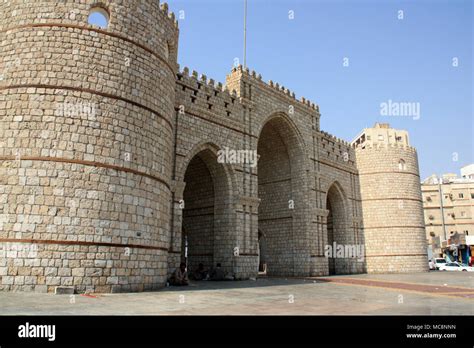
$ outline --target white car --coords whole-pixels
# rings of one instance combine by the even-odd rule
[[[456,262],[448,262],[448,263],[440,265],[439,268],[440,271],[463,271],[474,272],[474,268],[463,264],[460,264]]]
[[[435,269],[439,270],[441,265],[444,265],[448,262],[443,258],[435,258],[434,261],[430,262],[432,263],[430,269]],[[431,268],[432,267],[434,268]]]

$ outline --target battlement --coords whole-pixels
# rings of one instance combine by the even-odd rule
[[[356,151],[377,150],[396,149],[398,149],[417,154],[417,149],[409,145],[392,143],[388,144],[382,143],[378,143],[380,144],[372,145],[367,145],[363,147],[359,145],[359,146],[352,145],[352,146],[355,150]]]
[[[195,71],[190,72],[189,67],[185,67],[177,73],[176,89],[177,99],[176,98],[177,107],[184,104],[188,111],[194,111],[205,112],[214,116],[219,116],[239,122],[241,122],[241,111],[242,107],[238,100],[238,96],[235,90],[230,91],[225,85]]]
[[[219,93],[226,93],[230,96],[236,98],[237,94],[235,90],[231,91],[228,90],[227,87],[220,82],[218,82],[211,78],[208,79],[207,75],[203,74],[199,74],[198,72],[194,70],[190,73],[190,69],[188,67],[184,67],[181,71],[181,68],[177,74],[178,80],[197,87],[204,85],[208,88],[213,90]]]
[[[160,3],[160,1],[158,0],[155,1],[159,4],[160,11],[172,21],[174,26],[177,28],[179,27],[178,20],[177,20],[175,15],[173,12],[169,11],[169,7],[167,3]]]
[[[320,131],[320,133],[324,136],[322,137],[326,139],[332,141],[336,143],[339,143],[345,146],[351,146],[351,144],[347,141],[343,139],[337,137],[329,133],[324,131]]]
[[[328,133],[324,131],[319,132],[320,138],[319,136],[320,142],[318,148],[319,149],[320,159],[325,159],[332,162],[348,166],[355,167],[355,153],[350,143],[346,141]]]
[[[262,88],[265,89],[278,92],[280,96],[286,98],[292,103],[296,101],[296,105],[306,108],[310,109],[312,111],[317,111],[319,114],[319,105],[318,105],[303,97],[298,100],[295,93],[290,90],[282,85],[276,83],[271,80],[267,83],[263,80],[262,75],[257,73],[253,70],[246,68],[244,69],[242,65],[233,68],[230,75],[228,76],[228,80],[232,79],[233,75],[237,74],[251,81]]]

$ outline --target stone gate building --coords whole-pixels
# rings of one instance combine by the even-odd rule
[[[230,72],[224,85],[177,65],[178,29],[174,15],[159,1],[119,0],[33,1],[13,0],[0,2],[0,49],[0,290],[54,291],[57,286],[70,286],[81,292],[90,287],[99,292],[152,290],[164,286],[168,274],[186,257],[190,269],[202,262],[208,268],[218,263],[238,280],[257,276],[259,261],[265,260],[268,276],[312,276],[349,273],[418,271],[427,270],[425,236],[416,151],[407,142],[367,145],[351,144],[320,130],[320,107],[305,99],[297,100],[294,93],[276,83],[263,81],[260,75],[238,66]],[[326,257],[326,245],[365,246],[364,260],[353,257]],[[110,19],[105,29],[87,23],[91,11],[102,11]],[[256,153],[259,160],[245,162]]]

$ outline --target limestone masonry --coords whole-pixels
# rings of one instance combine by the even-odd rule
[[[416,150],[405,141],[363,144],[361,139],[351,144],[320,130],[320,107],[305,99],[297,100],[294,93],[274,82],[264,83],[261,76],[240,66],[231,70],[224,85],[177,65],[179,26],[167,6],[156,1],[120,0],[33,1],[11,0],[0,3],[0,289],[51,292],[58,287],[72,287],[77,291],[113,292],[154,290],[165,285],[168,275],[185,259],[190,270],[202,263],[208,268],[220,263],[226,272],[239,280],[258,276],[258,268],[273,276],[311,276],[371,272],[427,271],[426,243]],[[326,257],[327,246],[341,245],[346,252],[352,246],[364,246],[364,257]],[[110,18],[107,28],[87,24],[90,12],[98,9]],[[249,160],[257,153],[258,164]]]

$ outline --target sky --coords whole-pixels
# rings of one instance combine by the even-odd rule
[[[376,122],[388,122],[393,128],[405,129],[409,132],[411,145],[417,147],[422,179],[432,174],[459,173],[460,167],[474,162],[473,81],[473,2],[468,0],[248,0],[247,66],[261,75],[265,81],[273,80],[295,92],[298,98],[303,96],[320,105],[322,129],[350,142],[363,128],[372,126]],[[243,18],[244,0],[169,0],[170,11],[175,12],[180,23],[179,64],[222,82],[233,66],[236,58],[243,63]],[[413,103],[414,109],[406,115],[386,114],[381,113],[381,103]]]

